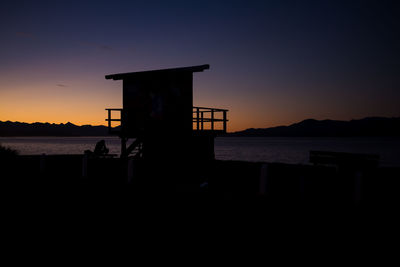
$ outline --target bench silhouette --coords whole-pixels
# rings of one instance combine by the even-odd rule
[[[315,165],[335,165],[341,167],[364,168],[368,168],[377,167],[379,164],[379,155],[373,154],[367,154],[353,153],[341,152],[319,151],[310,151],[310,157],[309,161]]]

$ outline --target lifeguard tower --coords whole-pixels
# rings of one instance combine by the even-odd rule
[[[214,159],[214,138],[219,134],[226,133],[227,125],[227,109],[193,107],[193,73],[209,69],[209,65],[200,65],[187,67],[145,71],[107,75],[106,79],[123,80],[123,108],[107,108],[108,116],[107,121],[110,134],[118,135],[121,139],[121,157],[133,156],[147,160],[203,160]],[[113,123],[120,123],[119,127]]]

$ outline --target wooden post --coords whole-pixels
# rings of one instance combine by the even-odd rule
[[[196,116],[197,126],[196,130],[199,130],[199,119],[200,117],[199,108],[196,108]]]
[[[46,154],[43,153],[40,158],[40,174],[43,175],[45,174],[46,164]]]
[[[126,155],[127,150],[126,146],[127,138],[123,137],[121,137],[121,157],[125,157]]]
[[[224,110],[223,113],[223,131],[226,132],[227,128],[227,117],[226,110]]]
[[[214,130],[214,109],[211,109],[211,130]]]
[[[303,201],[303,204],[306,199],[306,189],[305,178],[302,174],[299,178],[300,180],[300,189],[299,187],[301,201]]]
[[[108,127],[110,131],[111,129],[111,109],[108,109]]]
[[[85,153],[82,160],[82,176],[83,178],[87,178],[88,172],[88,155]]]
[[[357,207],[360,203],[362,199],[362,183],[363,173],[360,171],[356,171],[355,174],[355,183],[354,198],[355,204]]]
[[[201,112],[201,130],[205,129],[204,128],[204,124],[203,119],[204,115],[203,117],[204,112]]]
[[[127,179],[128,184],[132,183],[132,182],[134,178],[134,160],[133,158],[129,158],[127,164],[128,162],[127,167],[128,165],[127,176],[128,176]]]
[[[267,187],[268,169],[268,165],[264,163],[264,164],[261,165],[260,176],[259,192],[261,195],[265,195],[267,192]]]

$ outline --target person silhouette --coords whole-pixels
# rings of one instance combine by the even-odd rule
[[[105,140],[99,140],[101,141],[97,142],[93,153],[97,156],[104,155],[108,154],[109,150],[106,146],[105,144]]]
[[[95,148],[93,152],[89,150],[86,150],[85,153],[96,157],[101,156],[107,155],[109,151],[105,144],[105,140],[101,140],[97,142]]]

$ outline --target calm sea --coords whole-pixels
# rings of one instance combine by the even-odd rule
[[[316,150],[344,152],[377,154],[381,157],[381,165],[386,166],[400,166],[400,138],[306,138],[252,137],[217,137],[215,143],[215,151],[217,159],[273,162],[296,163],[307,164],[309,160],[309,150]],[[10,147],[17,150],[22,154],[80,154],[89,149],[93,150],[97,141],[104,139],[111,153],[119,154],[120,148],[120,140],[116,137],[0,137],[0,143],[4,146]]]

